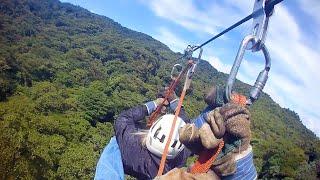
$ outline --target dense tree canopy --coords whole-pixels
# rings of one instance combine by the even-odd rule
[[[91,179],[94,174],[95,166],[101,152],[113,134],[112,125],[120,111],[155,98],[157,89],[169,84],[171,67],[179,55],[174,53],[166,46],[147,35],[130,30],[107,18],[93,14],[82,8],[54,0],[0,0],[0,170],[0,179],[43,179]],[[319,175],[320,149],[320,140],[301,123],[299,116],[291,110],[282,108],[264,93],[252,108],[252,121],[253,137],[252,141],[259,178],[281,178],[314,179]],[[186,97],[185,108],[190,117],[195,117],[205,106],[203,96],[213,83],[220,85],[225,83],[227,75],[219,72],[205,61],[201,61],[193,82],[193,89]],[[248,92],[249,86],[237,80],[236,87],[239,92]]]

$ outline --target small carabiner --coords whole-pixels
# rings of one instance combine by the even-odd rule
[[[240,66],[246,49],[247,49],[247,47],[250,42],[254,44],[256,40],[256,37],[252,35],[247,35],[242,41],[240,46],[235,60],[231,70],[230,73],[227,83],[225,91],[225,94],[227,102],[230,102],[231,100],[232,89]],[[268,77],[268,73],[271,67],[271,59],[268,51],[265,45],[261,43],[261,49],[263,52],[265,60],[265,67],[259,74],[253,87],[250,92],[250,96],[251,97],[247,98],[246,105],[251,105],[254,101],[258,99],[267,81]]]
[[[191,78],[195,71],[195,69],[197,66],[197,65],[200,61],[202,56],[203,50],[204,49],[200,48],[200,52],[199,53],[198,58],[194,58],[197,60],[195,60],[193,65],[191,69],[189,70],[187,74],[188,74],[188,78]]]
[[[171,74],[171,79],[174,80],[178,77],[181,72],[182,72],[183,68],[181,64],[176,64],[172,67]]]

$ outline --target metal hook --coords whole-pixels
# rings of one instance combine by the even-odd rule
[[[264,44],[267,33],[268,28],[269,18],[272,14],[273,13],[273,9],[271,10],[267,10],[266,7],[266,2],[271,1],[269,0],[255,0],[254,9],[253,7],[253,12],[255,12],[253,15],[253,21],[252,28],[253,26],[252,35],[256,37],[255,38],[251,45],[252,46],[247,49],[251,49],[254,52],[261,50],[263,44]]]
[[[255,41],[256,37],[252,35],[248,35],[242,41],[240,46],[235,60],[230,73],[227,83],[225,94],[227,102],[230,102],[231,98],[232,89],[240,66],[246,49],[249,43],[251,42],[251,43]],[[250,105],[256,100],[257,100],[261,93],[267,81],[268,77],[268,73],[271,67],[271,59],[269,55],[268,51],[265,45],[261,43],[261,48],[263,52],[265,59],[265,68],[260,72],[252,89],[250,93],[250,97],[251,98],[247,99],[247,104]]]
[[[264,43],[266,36],[268,27],[269,19],[273,12],[273,8],[271,9],[266,9],[266,2],[269,2],[271,0],[255,0],[253,11],[253,27],[252,34],[245,37],[242,41],[240,46],[235,60],[229,76],[227,83],[225,94],[227,102],[229,102],[231,98],[232,89],[240,66],[246,49],[248,50],[252,50],[252,52],[256,52],[262,50],[265,60],[265,67],[259,74],[253,87],[250,92],[250,98],[247,98],[247,104],[249,105],[258,99],[266,83],[268,78],[268,74],[271,67],[271,59],[268,51]]]
[[[191,78],[195,71],[195,69],[197,65],[200,61],[202,56],[203,50],[204,49],[200,48],[200,52],[199,53],[198,58],[196,58],[196,60],[194,64],[190,70],[188,72],[188,76],[191,80]],[[193,47],[198,47],[196,46],[195,46]]]
[[[184,57],[189,60],[189,59],[193,58],[192,57],[194,46],[188,45],[184,52],[185,56]]]
[[[174,80],[177,78],[182,71],[182,69],[183,69],[181,64],[176,64],[172,67],[171,74],[171,79]],[[175,70],[178,70],[176,71],[177,73],[176,74],[178,75],[173,75],[175,74]]]

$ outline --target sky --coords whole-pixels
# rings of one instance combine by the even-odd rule
[[[268,81],[264,89],[280,106],[293,110],[298,113],[304,125],[320,137],[320,76],[318,72],[320,67],[320,36],[318,32],[320,27],[320,0],[284,0],[281,4],[277,5],[274,13],[270,19],[267,37],[265,43],[269,50],[272,61]],[[176,52],[183,52],[188,44],[199,45],[252,12],[254,0],[247,1],[233,0],[60,0],[64,2],[68,2],[82,7],[94,13],[108,17],[126,27],[149,35],[165,44],[172,50]],[[252,20],[244,24],[221,37],[204,48],[203,58],[221,72],[229,73],[238,50],[241,40],[252,32]],[[257,76],[264,66],[264,58],[261,52],[254,53],[247,51],[239,71],[237,78],[249,84],[253,85]]]

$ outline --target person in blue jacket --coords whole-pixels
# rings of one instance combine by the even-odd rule
[[[236,179],[240,178],[251,179],[256,179],[257,175],[253,162],[253,158],[252,149],[250,145],[250,113],[246,108],[235,104],[227,104],[219,108],[208,108],[190,123],[182,108],[170,145],[163,176],[157,177],[157,179],[225,179]],[[156,177],[164,147],[168,137],[174,115],[165,115],[160,117],[146,132],[139,130],[139,126],[140,122],[153,112],[163,99],[159,99],[126,110],[121,113],[115,123],[115,135],[102,153],[97,165],[95,179],[124,179],[124,173],[139,179],[152,179]],[[215,148],[223,138],[225,145],[217,160],[212,165],[210,172],[201,174],[190,174],[186,168],[182,168],[185,164],[186,160],[192,153],[198,154],[200,149],[206,148],[207,149]],[[170,102],[169,107],[173,110],[177,108],[178,98]]]
[[[153,179],[157,174],[163,150],[166,143],[174,115],[165,115],[159,118],[151,127],[147,132],[139,130],[140,121],[144,120],[146,116],[149,116],[164,99],[159,98],[154,101],[148,102],[146,104],[137,106],[124,111],[120,114],[115,123],[114,129],[115,131],[115,137],[112,137],[109,143],[102,153],[97,165],[96,170],[95,179],[124,179],[124,173],[140,179]],[[186,159],[190,156],[191,152],[187,149],[179,142],[178,129],[190,121],[186,116],[182,107],[170,146],[164,172],[165,173],[176,167],[181,167],[185,165]],[[169,108],[174,111],[176,108],[178,103],[178,99],[174,99],[169,104]]]

